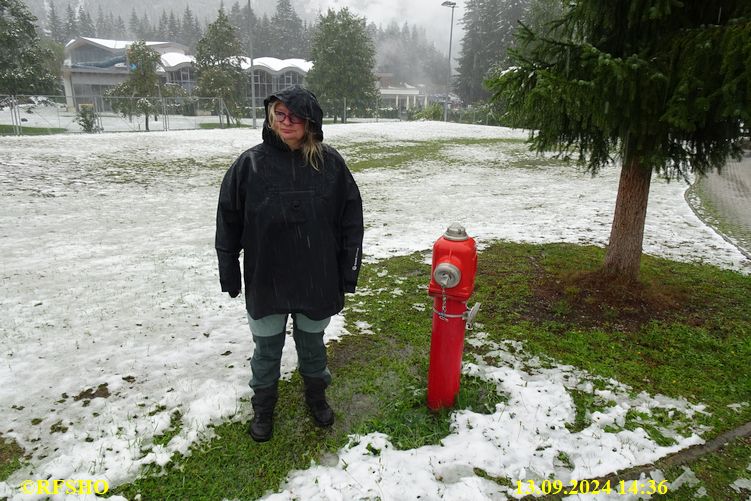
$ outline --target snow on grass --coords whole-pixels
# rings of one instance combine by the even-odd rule
[[[539,489],[543,480],[554,478],[570,488],[570,480],[594,478],[637,464],[647,464],[665,455],[703,441],[695,432],[686,437],[674,433],[675,443],[669,446],[657,445],[640,426],[632,430],[623,428],[630,410],[648,414],[655,409],[669,410],[688,418],[703,410],[703,406],[659,395],[631,394],[630,388],[615,381],[596,378],[571,366],[552,365],[525,354],[521,343],[510,341],[501,344],[487,341],[483,332],[476,332],[467,342],[487,350],[484,359],[489,356],[498,362],[493,365],[481,362],[465,364],[463,373],[496,383],[500,398],[493,413],[482,414],[466,410],[454,412],[452,416],[452,433],[438,444],[407,450],[396,450],[386,435],[379,433],[351,437],[349,442],[339,453],[338,463],[332,466],[316,465],[306,470],[292,472],[280,492],[263,497],[269,501],[304,499],[317,500],[340,499],[502,499],[519,497],[517,481],[528,487],[527,480],[534,480]],[[596,395],[604,402],[604,409],[592,415],[590,424],[580,431],[570,431],[568,426],[575,421],[575,406],[570,395],[572,389]],[[485,476],[508,479],[511,488],[489,480]],[[612,432],[605,429],[619,423]]]
[[[112,486],[132,480],[146,464],[163,464],[210,433],[209,424],[248,416],[249,357],[253,350],[242,301],[220,294],[213,243],[216,202],[221,179],[229,163],[243,150],[260,141],[260,130],[225,130],[0,138],[0,299],[1,407],[0,433],[17,441],[30,455],[29,465],[0,484],[0,495],[13,496],[13,487],[26,478],[107,479]],[[569,166],[545,168],[516,141],[497,144],[447,148],[446,161],[418,162],[402,168],[372,169],[355,174],[364,199],[366,225],[365,248],[368,260],[428,249],[451,222],[460,221],[481,244],[496,238],[533,242],[563,241],[604,245],[608,236],[617,183],[617,168],[594,178]],[[650,460],[698,439],[690,436],[671,448],[660,448],[638,433],[591,435],[546,431],[537,437],[528,426],[565,423],[571,412],[565,384],[552,374],[545,389],[561,406],[548,417],[549,403],[528,397],[513,385],[533,377],[507,360],[497,366],[470,366],[466,369],[499,382],[516,400],[489,416],[455,413],[455,432],[444,445],[410,451],[391,451],[386,437],[361,438],[360,444],[372,442],[384,452],[373,459],[354,444],[341,453],[350,466],[343,472],[328,471],[332,482],[377,467],[390,473],[398,464],[415,474],[413,482],[452,498],[497,491],[498,485],[476,476],[467,476],[461,451],[483,450],[482,468],[494,473],[519,475],[531,464],[542,475],[551,464],[546,452],[536,459],[534,445],[562,439],[555,447],[569,447],[578,472],[597,472]],[[652,186],[644,250],[679,260],[702,261],[749,272],[749,260],[696,218],[683,200],[684,183],[655,181]],[[406,141],[463,138],[523,139],[524,133],[501,128],[429,122],[337,125],[326,127],[326,140],[346,154],[362,142],[380,142],[383,146]],[[591,447],[616,448],[598,464],[593,451],[578,457],[574,445],[587,439]],[[291,339],[284,348],[283,369],[288,376],[296,365]],[[344,335],[343,318],[336,317],[327,331],[329,339]],[[400,490],[387,474],[375,489]],[[153,442],[167,431],[175,435],[164,445]],[[647,409],[662,402],[656,397],[643,397]],[[637,405],[624,397],[622,405]]]

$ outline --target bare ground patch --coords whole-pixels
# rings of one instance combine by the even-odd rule
[[[695,315],[684,299],[685,295],[682,291],[665,286],[633,281],[620,281],[596,271],[571,274],[562,276],[539,273],[533,284],[532,297],[522,314],[522,318],[536,322],[555,321],[570,326],[581,328],[600,328],[633,333],[649,322],[656,320],[667,320],[673,318],[680,318],[693,325],[699,325],[703,321]]]

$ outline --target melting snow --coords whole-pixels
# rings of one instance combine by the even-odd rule
[[[220,293],[213,244],[215,210],[219,184],[228,164],[243,150],[260,141],[260,130],[237,129],[123,134],[8,137],[0,139],[0,274],[1,280],[0,365],[0,433],[17,441],[31,455],[30,464],[0,484],[0,496],[29,500],[13,488],[26,478],[105,479],[113,486],[133,480],[145,464],[161,465],[211,434],[209,424],[249,417],[247,384],[252,343],[242,302]],[[632,396],[614,381],[602,396],[614,405],[592,417],[592,425],[574,434],[564,426],[574,418],[570,390],[591,383],[592,377],[566,366],[539,367],[497,345],[498,363],[466,363],[465,372],[494,382],[507,398],[490,414],[454,412],[452,433],[438,445],[397,452],[382,433],[353,438],[334,460],[291,475],[283,491],[269,499],[316,496],[329,499],[371,496],[399,500],[405,493],[422,494],[423,499],[478,499],[512,495],[511,491],[476,474],[477,467],[496,477],[530,478],[590,476],[649,461],[702,440],[696,434],[679,439],[673,447],[659,447],[641,429],[604,432],[607,423],[620,423],[628,409],[670,408],[688,415],[701,409],[686,402],[647,395]],[[593,178],[571,166],[535,167],[538,161],[517,142],[449,148],[443,161],[416,163],[404,168],[372,169],[355,174],[365,201],[365,248],[367,260],[426,250],[451,222],[460,221],[482,246],[494,239],[533,242],[568,242],[604,245],[608,237],[618,177],[615,167]],[[699,220],[684,202],[685,184],[654,179],[643,246],[648,253],[686,261],[701,261],[749,273],[750,261]],[[525,138],[522,132],[499,128],[430,122],[337,125],[326,128],[326,140],[347,156],[370,141],[385,147],[405,141],[462,138]],[[285,378],[295,369],[296,355],[290,338],[282,355]],[[178,418],[181,431],[165,445],[152,444]],[[343,316],[334,317],[326,341],[346,335]],[[556,459],[563,451],[574,469],[568,469]]]

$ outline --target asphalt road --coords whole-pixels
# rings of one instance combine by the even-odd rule
[[[743,158],[739,161],[730,160],[720,172],[713,172],[702,178],[697,179],[700,197],[711,205],[713,214],[717,221],[710,218],[707,222],[717,229],[722,235],[741,249],[746,255],[751,257],[751,151],[747,150]]]

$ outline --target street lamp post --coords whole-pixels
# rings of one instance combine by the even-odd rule
[[[447,122],[448,118],[448,108],[450,88],[451,76],[451,50],[452,44],[453,26],[454,10],[456,6],[456,2],[446,0],[440,5],[451,8],[451,16],[450,35],[448,55],[448,73],[446,93],[446,98],[444,104],[444,122]]]
[[[251,103],[252,123],[252,127],[256,129],[256,109],[255,86],[253,51],[252,38],[251,13],[251,0],[248,0],[248,31],[249,53],[251,68],[250,66],[251,74],[250,72],[251,88]]]

